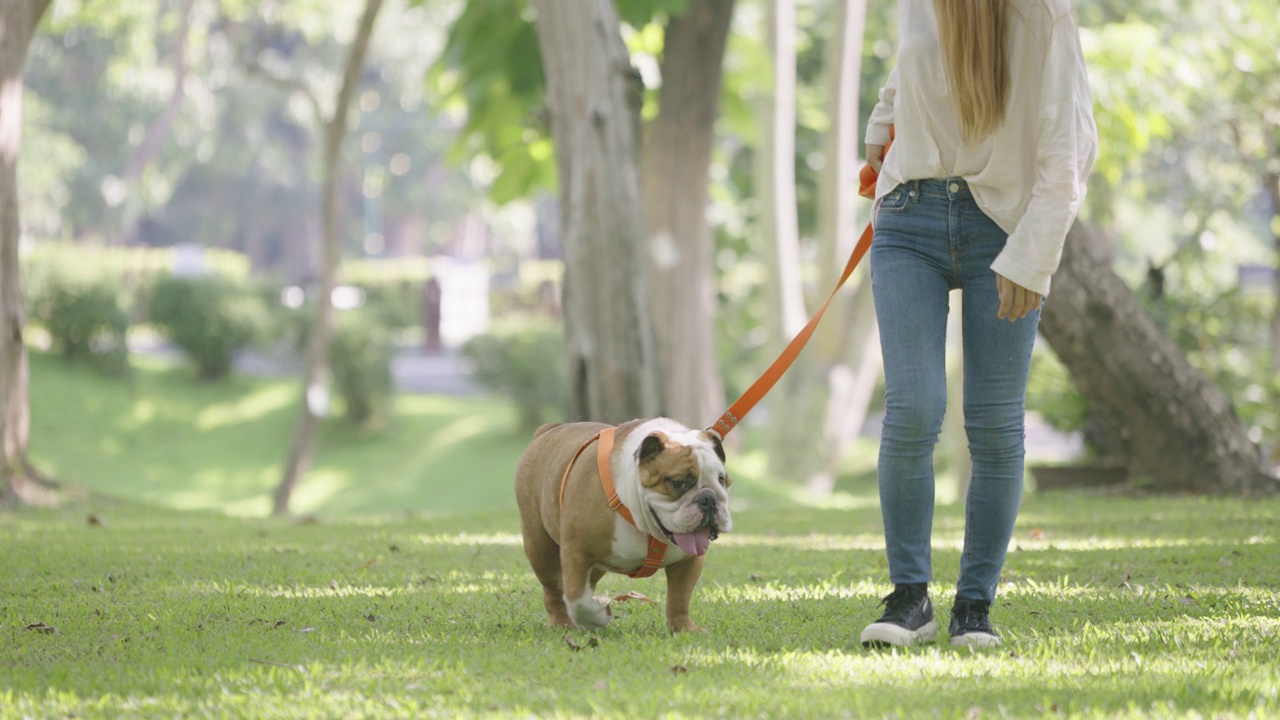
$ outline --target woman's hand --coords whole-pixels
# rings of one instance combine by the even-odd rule
[[[1007,319],[1011,322],[1024,317],[1032,311],[1040,308],[1043,298],[1039,293],[1035,293],[997,273],[997,288],[1000,302],[998,313],[998,319]]]
[[[867,163],[878,173],[881,169],[883,163],[885,152],[885,145],[866,144]]]

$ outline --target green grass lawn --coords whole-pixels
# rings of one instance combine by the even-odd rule
[[[613,625],[594,633],[548,629],[538,587],[522,553],[510,487],[512,465],[524,443],[500,403],[405,396],[394,428],[366,439],[326,426],[315,472],[299,490],[297,510],[318,514],[316,522],[261,519],[293,417],[293,383],[238,379],[226,386],[192,384],[181,370],[143,365],[131,385],[121,385],[40,355],[33,357],[33,453],[40,466],[93,492],[59,509],[0,510],[0,717],[766,717],[1109,717],[1156,718],[1280,717],[1279,502],[1188,498],[1124,498],[1071,493],[1028,494],[992,617],[1008,644],[977,652],[938,644],[907,651],[867,651],[856,640],[887,588],[879,511],[865,471],[845,479],[840,496],[821,506],[763,483],[759,452],[734,455],[735,530],[714,544],[693,602],[694,619],[708,632],[670,637],[664,619],[665,581],[609,575],[600,588],[611,595],[635,591],[655,600],[617,603]],[[935,518],[935,599],[945,628],[963,533],[962,508],[944,503]],[[225,507],[234,514],[185,509]]]
[[[213,510],[241,517],[267,515],[297,415],[300,392],[297,381],[234,377],[222,383],[197,383],[186,368],[152,358],[134,358],[134,372],[128,381],[109,378],[55,356],[31,354],[32,459],[41,470],[71,485],[95,492],[183,510]],[[334,419],[322,424],[313,467],[294,492],[291,511],[328,517],[354,517],[402,513],[516,510],[512,486],[515,465],[530,437],[516,430],[514,409],[500,400],[403,394],[396,397],[395,420],[382,431],[365,433]],[[732,465],[739,504],[813,503],[799,494],[766,483],[762,451],[749,448],[735,454]],[[874,480],[874,452],[864,443],[852,461],[846,483],[862,494]],[[848,492],[819,504],[848,503]]]
[[[856,641],[861,627],[875,617],[885,569],[876,509],[743,509],[733,532],[714,544],[694,600],[694,616],[709,632],[672,637],[664,629],[665,582],[608,575],[600,589],[614,595],[634,590],[656,601],[619,603],[612,626],[593,634],[547,628],[538,587],[522,556],[515,517],[503,511],[302,523],[176,512],[96,498],[70,508],[0,512],[4,585],[0,592],[0,717],[799,717],[1276,717],[1280,682],[1280,594],[1276,580],[1278,509],[1274,503],[1189,499],[1139,500],[1055,494],[1027,500],[993,617],[1008,641],[1004,648],[975,652],[939,644],[904,652],[866,651]],[[953,579],[958,565],[961,513],[945,506],[937,519],[935,566],[940,579]],[[943,623],[953,586],[943,581],[935,587]]]
[[[215,509],[235,515],[266,515],[299,408],[300,389],[297,380],[267,380],[237,377],[223,383],[199,383],[187,369],[154,359],[134,359],[134,374],[127,382],[98,375],[58,357],[32,353],[32,456],[37,466],[61,480],[90,490],[182,509]],[[347,516],[446,509],[459,511],[515,508],[509,484],[515,461],[528,440],[514,431],[514,412],[501,402],[403,394],[396,399],[396,420],[382,432],[365,434],[334,419],[322,425],[314,467],[294,493],[294,512]]]

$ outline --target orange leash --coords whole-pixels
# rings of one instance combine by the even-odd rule
[[[560,485],[559,504],[563,509],[565,489],[570,472],[581,454],[593,443],[598,441],[597,458],[597,467],[602,486],[610,507],[629,523],[638,528],[633,515],[620,499],[611,475],[610,466],[610,456],[614,441],[614,427],[607,427],[584,442],[575,453],[565,471]],[[613,570],[635,578],[642,578],[652,576],[662,565],[667,545],[662,541],[650,535],[646,557],[641,566],[633,571]]]
[[[873,228],[870,222],[863,232],[849,259],[841,276],[832,292],[824,303],[769,367],[731,406],[707,431],[716,433],[723,439],[772,388],[791,365],[809,340],[829,305],[846,282],[870,248],[873,236]],[[869,165],[864,165],[859,174],[860,184],[859,193],[863,197],[874,198],[878,172]],[[891,141],[885,147],[886,156],[892,143],[893,131],[891,126]]]

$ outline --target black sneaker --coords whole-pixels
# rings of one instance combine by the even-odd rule
[[[950,644],[960,646],[982,647],[1002,645],[1002,640],[997,632],[992,628],[989,618],[990,602],[957,598],[952,610],[949,630]]]
[[[899,646],[909,646],[919,642],[927,642],[933,639],[937,631],[932,605],[928,596],[927,584],[895,585],[895,590],[883,599],[881,604],[886,608],[881,618],[864,629],[860,638],[863,645],[868,647]]]

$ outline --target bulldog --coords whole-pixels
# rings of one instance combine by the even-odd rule
[[[544,603],[553,627],[604,628],[612,620],[609,608],[593,597],[598,580],[609,570],[641,578],[663,568],[668,582],[667,623],[671,632],[699,630],[689,617],[690,600],[711,541],[733,527],[728,501],[729,480],[721,439],[714,433],[692,429],[667,418],[634,420],[616,427],[588,422],[540,426],[520,460],[515,473],[515,491],[520,514],[525,553],[544,591]]]

